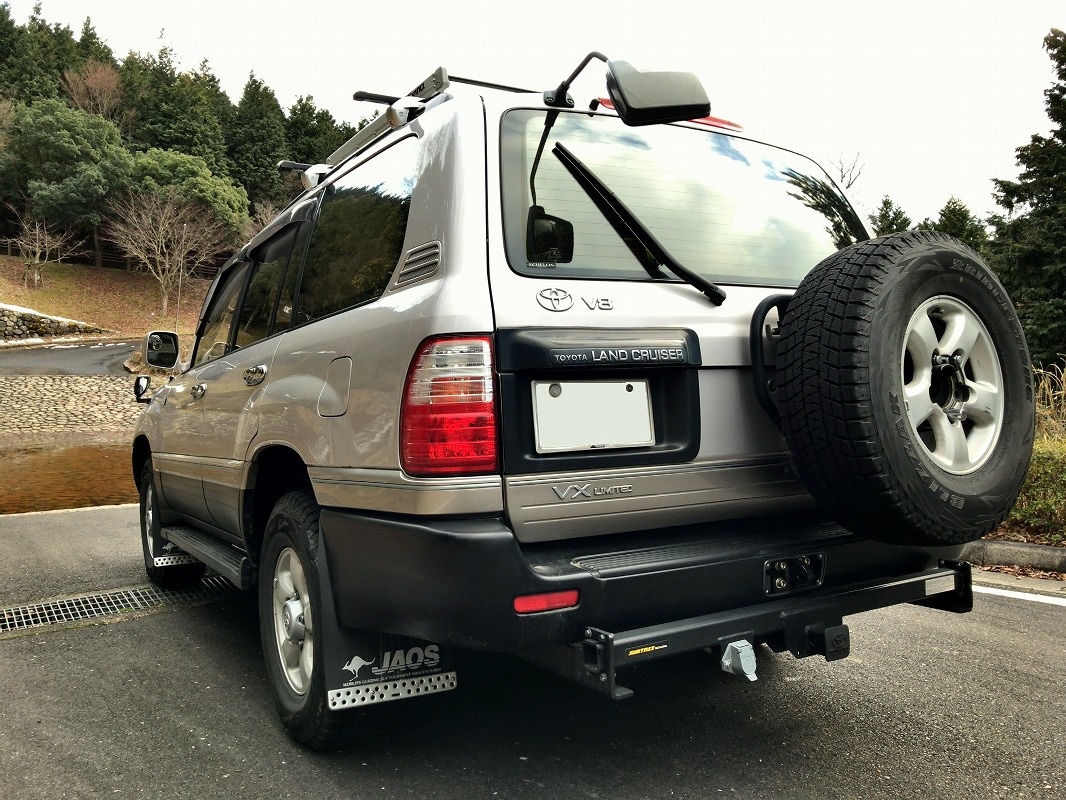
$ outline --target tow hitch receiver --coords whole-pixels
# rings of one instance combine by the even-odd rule
[[[755,644],[763,642],[786,647],[797,659],[820,654],[829,662],[845,658],[850,655],[850,632],[842,617],[909,601],[960,613],[972,607],[969,563],[942,561],[939,567],[892,580],[855,585],[827,595],[790,596],[747,607],[615,633],[591,627],[585,629],[582,642],[538,656],[538,664],[619,701],[633,695],[632,691],[616,682],[617,669],[662,657],[708,648],[719,656],[722,670],[755,681]]]

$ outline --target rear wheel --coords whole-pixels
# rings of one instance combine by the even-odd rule
[[[312,497],[302,490],[285,494],[276,502],[267,524],[264,548],[260,566],[259,595],[260,630],[267,672],[281,720],[295,740],[313,749],[323,749],[333,745],[346,729],[344,715],[330,711],[327,701],[321,633],[318,623],[322,600],[318,580],[319,508]]]
[[[803,280],[782,321],[777,381],[782,428],[801,477],[817,500],[844,525],[885,541],[925,545],[955,545],[979,538],[994,529],[1010,510],[1025,477],[1032,448],[1035,406],[1027,347],[1018,318],[1001,284],[976,253],[954,238],[927,230],[883,237],[846,248],[822,262]]]
[[[191,585],[201,580],[207,567],[167,542],[163,537],[153,470],[149,459],[142,469],[140,485],[140,521],[143,557],[147,576],[154,583],[162,587],[177,588]]]

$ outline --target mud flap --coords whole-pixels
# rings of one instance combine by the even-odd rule
[[[342,628],[337,621],[332,582],[322,539],[317,560],[321,607],[318,621],[325,673],[325,686],[330,710],[338,710],[438,693],[456,688],[457,680],[452,652],[436,643],[408,637]]]

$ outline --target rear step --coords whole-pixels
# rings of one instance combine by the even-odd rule
[[[180,526],[162,528],[162,537],[171,542],[215,570],[232,583],[242,590],[251,589],[255,583],[255,569],[250,559],[229,546],[193,528]]]

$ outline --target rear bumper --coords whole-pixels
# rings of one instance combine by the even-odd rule
[[[869,541],[823,521],[790,517],[737,521],[521,547],[510,530],[499,518],[422,520],[366,515],[327,509],[321,515],[322,544],[339,626],[409,636],[458,647],[509,652],[561,669],[590,638],[588,631],[616,632],[605,663],[618,666],[643,658],[622,658],[618,654],[665,632],[675,642],[659,656],[719,643],[720,638],[741,633],[806,656],[811,647],[795,644],[806,625],[838,622],[843,615],[899,603],[939,598],[942,604],[962,611],[969,596],[968,568],[941,565],[958,557],[961,548],[913,548]],[[777,559],[818,556],[825,569],[820,581],[800,591],[775,593],[768,588],[767,570]],[[569,609],[521,615],[513,610],[516,596],[577,589],[579,604]],[[587,670],[588,654],[576,659]]]

